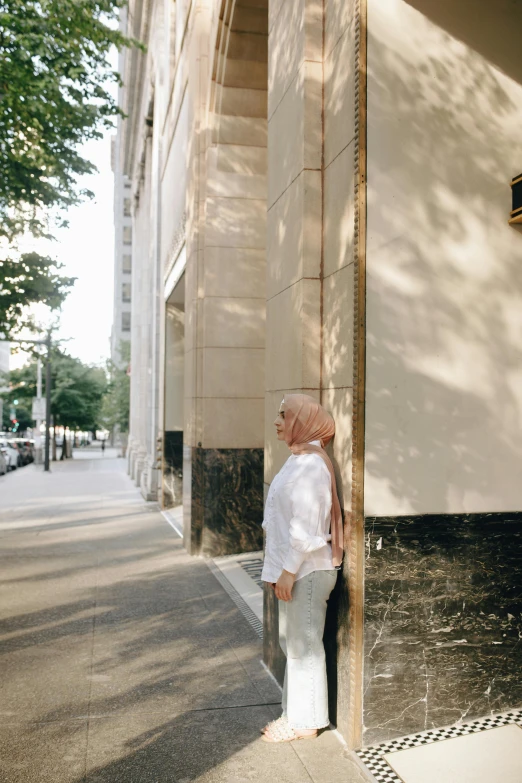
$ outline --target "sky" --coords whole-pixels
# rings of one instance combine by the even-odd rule
[[[78,278],[62,308],[58,338],[72,338],[67,344],[67,351],[87,363],[98,363],[105,360],[110,354],[110,337],[113,314],[114,243],[113,204],[113,176],[111,168],[111,132],[105,134],[102,140],[86,144],[82,150],[82,155],[95,164],[99,170],[97,174],[82,178],[81,186],[89,187],[95,194],[94,198],[71,210],[67,215],[69,227],[56,233],[57,241],[51,243],[50,254],[65,265],[61,274]]]
[[[81,148],[81,154],[96,165],[99,173],[79,178],[79,186],[88,188],[94,192],[94,198],[60,215],[69,221],[69,227],[54,231],[55,241],[30,239],[23,243],[23,250],[34,250],[54,258],[65,265],[59,274],[78,278],[62,306],[59,329],[54,337],[67,340],[63,345],[68,353],[89,364],[104,363],[110,354],[110,341],[113,313],[114,244],[113,205],[113,176],[111,168],[111,132],[107,132],[102,139],[89,142]],[[27,358],[21,353],[11,357],[11,369],[22,366]],[[46,319],[47,314],[38,308],[35,313],[37,319]]]
[[[34,250],[54,258],[65,265],[59,274],[78,278],[62,306],[59,331],[55,333],[56,339],[66,339],[63,348],[70,354],[89,364],[103,364],[110,355],[110,338],[113,315],[114,261],[114,240],[113,207],[114,184],[111,166],[111,136],[115,133],[114,129],[105,132],[102,139],[91,141],[79,148],[79,153],[97,166],[98,173],[78,179],[78,189],[87,188],[95,194],[93,200],[87,200],[60,216],[69,221],[69,227],[52,231],[56,241],[37,240],[31,239],[23,243],[23,250]],[[10,368],[14,369],[23,365],[27,358],[25,354],[19,353],[11,357]],[[44,321],[48,316],[44,310],[35,310],[37,319],[42,313]],[[112,53],[111,62],[116,68],[117,54]]]

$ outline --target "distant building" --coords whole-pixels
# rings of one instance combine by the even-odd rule
[[[122,171],[120,146],[121,134],[119,129],[117,134],[112,138],[111,149],[111,163],[114,174],[114,216],[115,238],[114,285],[114,297],[113,324],[111,332],[111,358],[115,364],[120,365],[122,360],[120,352],[121,341],[130,341],[131,335],[131,305],[132,285],[131,281],[132,265],[132,221],[131,198],[131,185],[129,180]],[[126,51],[120,52],[119,61],[119,69],[121,73],[125,66]],[[122,9],[122,25],[126,24],[126,10]]]

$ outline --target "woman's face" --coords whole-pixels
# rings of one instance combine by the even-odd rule
[[[285,440],[285,425],[286,427],[285,418],[285,411],[284,400],[280,406],[278,414],[274,422],[276,428],[277,434],[277,439],[283,441]]]

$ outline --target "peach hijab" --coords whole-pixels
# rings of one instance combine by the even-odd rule
[[[294,454],[316,453],[323,459],[330,473],[332,486],[331,538],[333,565],[337,566],[341,565],[343,554],[343,519],[337,491],[334,471],[332,463],[324,447],[332,438],[335,433],[335,426],[333,418],[320,404],[316,399],[304,394],[286,394],[283,400],[285,408],[285,440],[288,446]],[[321,446],[311,445],[312,440],[320,440]]]

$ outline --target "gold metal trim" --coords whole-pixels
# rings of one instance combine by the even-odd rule
[[[366,181],[367,159],[367,0],[356,0],[355,17],[355,150],[354,255],[354,365],[353,388],[352,455],[352,509],[348,545],[349,630],[350,710],[348,732],[348,743],[350,748],[360,748],[362,740],[363,710],[362,692],[363,688],[364,559],[364,456],[365,434],[366,318]]]

